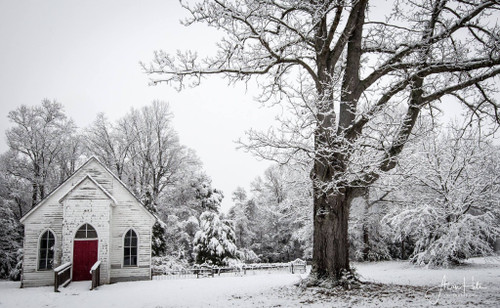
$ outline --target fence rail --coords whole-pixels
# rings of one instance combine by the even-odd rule
[[[66,287],[71,281],[71,273],[72,263],[68,262],[54,269],[54,292],[59,292],[58,290],[60,286]]]
[[[100,285],[100,269],[101,261],[99,260],[93,265],[90,271],[92,278],[91,286],[90,290],[92,290],[96,288]]]
[[[151,279],[156,280],[182,279],[191,278],[215,277],[218,276],[240,276],[253,275],[265,273],[282,272],[294,274],[297,273],[306,273],[306,261],[297,261],[286,263],[264,264],[247,264],[240,267],[224,267],[212,266],[204,264],[200,266],[196,266],[191,268],[176,270],[171,270],[159,268],[153,268],[151,272]]]

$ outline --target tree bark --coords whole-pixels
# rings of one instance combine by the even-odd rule
[[[318,278],[329,278],[337,280],[341,278],[344,271],[350,271],[348,247],[348,207],[346,203],[345,196],[339,195],[329,197],[322,197],[315,199],[314,206],[315,211],[314,222],[313,264],[313,271]]]
[[[314,190],[314,217],[313,250],[313,274],[319,279],[330,279],[338,282],[344,274],[351,271],[349,260],[348,223],[350,206],[353,199],[360,195],[358,189],[348,188],[338,193],[324,193],[315,187]]]
[[[314,192],[313,274],[319,279],[331,279],[338,282],[344,274],[351,271],[349,263],[348,225],[350,205],[353,199],[362,195],[366,190],[349,187],[347,183],[338,182],[333,184],[335,174],[344,174],[348,160],[347,154],[342,152],[346,146],[339,138],[345,130],[354,123],[357,103],[360,96],[359,85],[360,81],[359,72],[362,51],[361,47],[363,26],[368,0],[355,1],[344,33],[349,38],[347,42],[347,60],[342,84],[341,101],[337,127],[335,115],[333,88],[335,81],[330,79],[334,74],[336,59],[330,50],[326,52],[324,46],[328,21],[324,19],[322,25],[318,26],[315,45],[317,53],[318,80],[317,90],[320,98],[318,120],[318,127],[315,133],[315,148],[317,152],[312,173]],[[331,188],[324,188],[335,185],[335,189]]]

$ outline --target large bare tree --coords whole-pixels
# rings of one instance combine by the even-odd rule
[[[174,129],[172,122],[173,115],[167,102],[154,101],[150,104],[139,109],[132,109],[123,117],[115,122],[109,122],[103,114],[99,114],[93,124],[85,130],[85,142],[87,153],[91,155],[95,155],[112,170],[127,185],[152,213],[161,218],[163,212],[167,211],[166,202],[166,191],[181,189],[182,180],[186,181],[193,168],[199,168],[201,164],[193,151],[180,144],[177,133]],[[160,219],[153,228],[153,255],[163,255],[166,250],[164,235],[166,226]]]
[[[91,155],[95,155],[110,168],[112,169],[121,180],[124,180],[126,165],[131,153],[131,149],[135,138],[125,120],[122,120],[115,124],[108,121],[105,115],[101,113],[97,115],[96,119],[91,126],[87,128],[85,133],[86,147],[86,151]]]
[[[275,129],[264,133],[250,131],[247,146],[259,156],[283,162],[306,157],[313,163],[311,174],[314,188],[314,217],[313,278],[339,280],[350,271],[347,234],[349,211],[352,200],[358,196],[384,172],[393,169],[422,110],[435,108],[448,97],[467,107],[476,118],[492,118],[499,123],[498,104],[491,94],[496,90],[494,78],[500,73],[500,51],[499,28],[492,17],[500,8],[499,0],[450,1],[444,0],[396,0],[384,2],[385,14],[371,7],[377,1],[361,0],[207,0],[192,4],[180,2],[191,14],[183,23],[187,25],[199,23],[218,29],[225,34],[219,43],[217,53],[211,57],[199,58],[196,52],[178,52],[174,55],[158,50],[152,63],[144,66],[153,83],[167,82],[179,89],[199,84],[203,76],[222,75],[231,82],[256,80],[261,93],[260,101],[283,104],[286,111]]]
[[[44,99],[41,104],[31,107],[23,105],[14,110],[9,112],[8,118],[15,125],[6,131],[7,141],[14,157],[11,159],[17,159],[16,166],[10,164],[12,167],[9,172],[13,175],[26,179],[31,182],[32,190],[32,206],[44,198],[47,191],[49,191],[64,179],[54,174],[55,167],[59,159],[68,148],[70,144],[73,140],[76,128],[72,120],[67,118],[64,112],[63,106],[58,102]],[[51,176],[58,179],[51,181]]]

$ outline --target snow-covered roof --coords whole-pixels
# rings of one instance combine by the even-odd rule
[[[21,224],[33,213],[50,199],[54,195],[58,192],[80,172],[84,168],[92,162],[96,162],[108,173],[116,180],[120,183],[125,190],[140,204],[145,213],[155,220],[158,220],[158,218],[147,210],[144,205],[128,188],[128,187],[95,156],[92,156],[69,177],[63,182],[59,185],[50,193],[20,219]],[[116,201],[111,194],[93,179],[87,175],[84,179],[89,178],[104,192],[113,199],[116,205]],[[75,186],[58,201],[60,201],[71,191],[84,180],[78,182]]]

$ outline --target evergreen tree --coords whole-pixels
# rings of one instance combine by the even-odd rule
[[[201,230],[196,233],[194,240],[194,252],[196,255],[196,263],[207,263],[220,266],[228,264],[229,260],[237,258],[237,248],[235,244],[235,236],[233,223],[228,220],[220,220],[218,214],[210,211],[204,211],[200,217],[200,226]]]
[[[204,181],[197,184],[196,188],[196,195],[201,207],[205,210],[200,216],[200,230],[196,232],[193,242],[195,258],[196,263],[207,263],[217,265],[227,265],[231,259],[236,259],[237,255],[236,238],[234,230],[234,223],[229,220],[221,220],[219,216],[219,210],[223,197],[222,191],[211,187],[210,181]]]
[[[22,254],[22,227],[16,219],[15,219],[13,214],[9,207],[4,204],[4,202],[0,201],[0,279],[10,278],[17,281],[20,277],[20,270],[21,264],[20,262]]]

